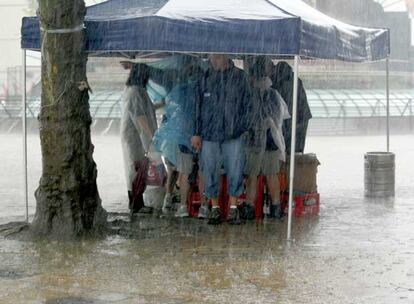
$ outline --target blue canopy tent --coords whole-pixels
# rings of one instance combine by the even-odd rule
[[[386,58],[389,53],[389,32],[385,29],[371,29],[357,27],[340,22],[321,13],[299,0],[211,0],[207,1],[187,0],[110,0],[103,3],[88,7],[85,23],[87,40],[85,48],[87,52],[96,55],[110,55],[123,54],[132,56],[141,52],[156,52],[221,53],[234,54],[297,55],[323,59],[334,59],[350,61],[372,61]],[[40,50],[40,36],[39,21],[37,17],[23,17],[21,45],[23,49]]]
[[[299,57],[305,57],[359,62],[387,60],[390,53],[390,35],[387,29],[362,28],[340,22],[323,14],[300,0],[137,0],[110,0],[99,4],[88,7],[85,20],[86,40],[85,49],[91,56],[117,56],[136,57],[164,53],[194,53],[198,54],[219,53],[238,55],[261,55],[294,57],[295,71],[292,129],[292,152],[295,146],[298,72]],[[37,17],[23,17],[21,46],[23,50],[23,61],[25,65],[25,50],[39,51],[41,47],[39,21]],[[288,239],[291,233],[291,225],[294,161],[294,153],[291,154]],[[387,149],[389,149],[389,131],[387,131]],[[26,105],[25,95],[23,96],[24,110]],[[27,190],[27,174],[24,182]],[[27,166],[25,149],[25,171]],[[23,122],[25,133],[25,116]]]

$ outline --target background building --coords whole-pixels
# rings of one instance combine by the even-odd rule
[[[345,134],[383,132],[385,125],[385,66],[384,62],[364,63],[345,63],[338,61],[302,59],[300,69],[300,75],[308,92],[309,100],[314,117],[310,129],[313,134],[327,134],[327,130],[334,134]],[[391,113],[393,117],[393,123],[399,130],[414,131],[413,53],[411,43],[412,26],[408,13],[404,11],[390,12],[384,10],[382,3],[402,3],[405,1],[386,0],[313,0],[306,0],[307,3],[330,16],[347,23],[368,27],[388,27],[391,32]],[[0,131],[16,131],[20,128],[21,102],[21,68],[20,31],[22,16],[36,14],[37,0],[0,0],[0,17],[4,24],[0,29],[0,39],[2,54],[0,58]],[[122,93],[127,73],[119,65],[120,58],[101,58],[91,57],[88,61],[88,80],[93,90],[90,101],[92,115],[94,119],[93,129],[98,132],[117,131],[121,110]],[[29,128],[36,131],[38,127],[36,121],[40,104],[40,53],[27,52],[27,76]],[[88,6],[105,0],[86,0]]]
[[[337,19],[348,23],[366,27],[385,27],[390,29],[391,35],[391,59],[406,62],[411,61],[411,21],[408,12],[385,12],[383,6],[377,2],[370,0],[360,1],[362,0],[314,0],[314,6],[319,10]],[[400,69],[412,68],[404,64],[400,66]]]

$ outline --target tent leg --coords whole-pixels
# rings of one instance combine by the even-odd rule
[[[26,50],[23,50],[22,53],[22,121],[23,143],[23,173],[24,179],[23,183],[24,185],[24,189],[25,215],[25,219],[27,223],[29,221],[28,214],[28,181],[27,158],[27,141],[26,108],[27,103],[26,102]]]
[[[387,152],[390,152],[390,96],[389,77],[389,58],[386,58],[386,92],[387,112],[387,123],[386,121],[387,127]]]
[[[296,133],[297,111],[298,86],[299,59],[299,55],[296,55],[294,59],[294,77],[293,96],[292,119],[291,136],[290,163],[289,186],[289,194],[288,217],[288,224],[287,239],[290,240],[291,238],[292,215],[293,193],[294,170],[295,164]]]

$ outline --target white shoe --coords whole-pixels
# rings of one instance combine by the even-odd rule
[[[164,198],[162,209],[162,213],[166,214],[171,208],[172,210],[173,204],[172,205],[173,198],[172,194],[168,193],[167,193]]]
[[[175,214],[175,217],[181,217],[181,218],[185,217],[189,217],[188,210],[187,211],[187,206],[185,206],[181,205],[178,209]]]
[[[198,216],[198,218],[203,219],[207,219],[209,215],[209,209],[207,204],[202,204],[199,209]]]

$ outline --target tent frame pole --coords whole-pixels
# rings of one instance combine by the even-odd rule
[[[390,152],[390,85],[389,81],[390,73],[389,69],[390,67],[389,57],[387,57],[386,60],[386,95],[387,115],[386,129],[387,143],[387,152]]]
[[[27,102],[26,89],[27,88],[26,81],[27,72],[26,59],[26,51],[27,50],[23,49],[22,54],[22,85],[21,89],[22,93],[22,118],[23,152],[23,180],[24,190],[25,216],[25,220],[28,224],[29,221],[28,210],[28,180],[27,157],[27,119],[26,115],[27,105],[26,100]]]
[[[292,221],[293,193],[293,187],[294,175],[295,163],[296,133],[297,111],[298,87],[299,60],[299,55],[295,55],[294,60],[294,75],[293,98],[292,116],[291,139],[290,160],[289,171],[290,169],[289,178],[289,190],[288,213],[288,223],[287,236],[287,240],[291,240]]]

